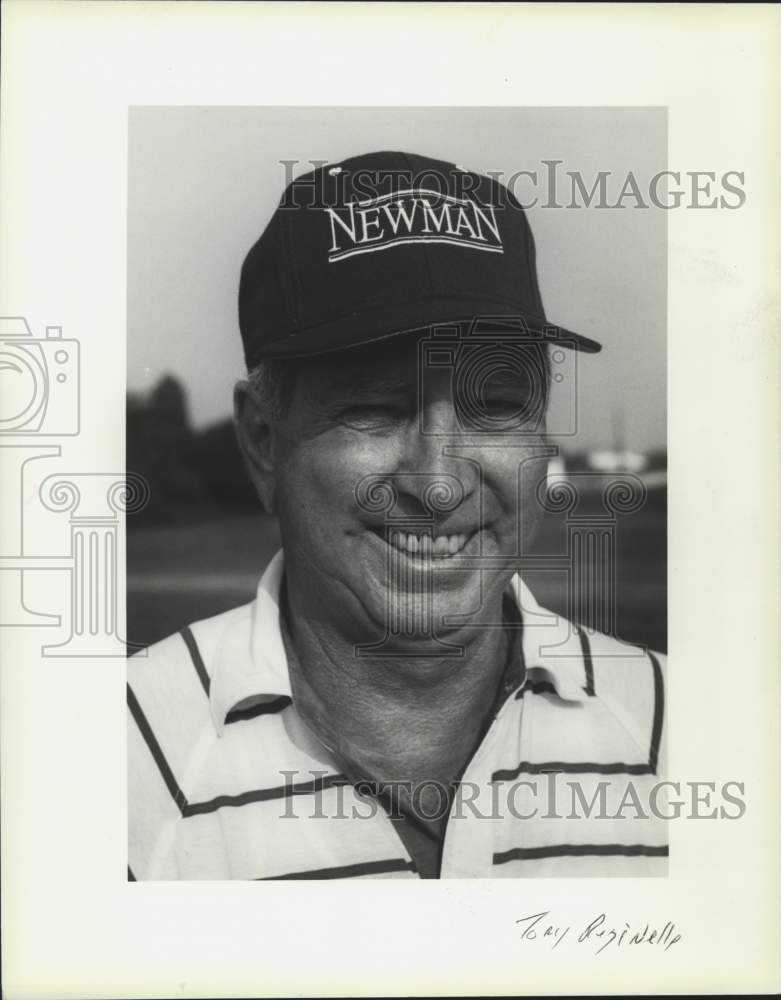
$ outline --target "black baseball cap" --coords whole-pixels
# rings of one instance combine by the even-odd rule
[[[533,238],[524,210],[510,191],[496,180],[449,163],[409,153],[374,152],[319,167],[289,183],[272,218],[244,261],[239,285],[239,322],[247,365],[250,369],[264,358],[316,355],[347,348],[433,325],[480,322],[518,330],[531,337],[590,353],[601,351],[600,343],[547,322],[539,292]]]

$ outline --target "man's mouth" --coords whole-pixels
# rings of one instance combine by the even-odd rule
[[[434,537],[430,534],[425,532],[407,532],[392,528],[375,530],[376,534],[396,549],[404,553],[409,557],[423,560],[427,558],[440,559],[447,559],[456,556],[463,550],[476,531],[462,533],[444,534]]]

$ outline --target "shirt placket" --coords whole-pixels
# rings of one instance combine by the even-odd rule
[[[521,723],[523,712],[523,700],[512,695],[504,704],[494,719],[477,751],[465,769],[445,830],[440,874],[440,878],[479,878],[492,877],[494,847],[499,825],[506,821],[502,809],[502,799],[497,795],[492,776],[499,766],[497,762],[507,761],[509,754],[521,753]],[[463,799],[473,788],[477,788],[477,794],[473,800],[474,810]]]

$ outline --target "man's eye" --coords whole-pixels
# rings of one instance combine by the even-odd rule
[[[386,425],[400,422],[406,418],[405,410],[401,406],[389,404],[366,404],[351,406],[341,411],[340,416],[340,421],[349,425],[360,426],[373,426]]]
[[[537,428],[542,411],[535,408],[532,401],[515,397],[490,397],[472,405],[459,408],[459,417],[462,427],[467,430],[492,431],[517,431]]]
[[[518,400],[502,399],[487,399],[484,408],[490,412],[514,413],[519,412],[523,412],[525,408],[525,404]]]
[[[482,408],[485,413],[489,415],[510,417],[515,416],[519,421],[527,418],[531,415],[532,405],[530,401],[516,398],[512,399],[488,398],[484,403]]]

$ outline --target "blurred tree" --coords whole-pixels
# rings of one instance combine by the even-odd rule
[[[219,511],[259,511],[258,501],[245,471],[231,420],[222,421],[200,432],[194,431],[190,425],[186,391],[175,377],[166,374],[147,396],[131,392],[127,397],[127,468],[146,477],[150,487],[150,502],[138,518],[144,521],[164,521]]]
[[[655,449],[647,452],[647,469],[656,471],[666,469],[667,465],[667,453],[666,449]]]
[[[190,426],[184,389],[173,376],[165,376],[158,384],[146,400],[135,395],[128,398],[127,417],[127,468],[144,476],[150,485],[150,502],[138,517],[144,520],[168,520],[178,516],[184,510],[202,510],[208,503],[208,493],[195,468],[194,455],[197,444],[196,436]]]
[[[163,377],[152,391],[148,408],[155,413],[157,419],[160,423],[187,430],[189,426],[185,391],[177,379],[169,375]]]
[[[245,470],[232,421],[225,420],[206,429],[198,435],[194,456],[195,467],[213,503],[222,510],[241,511],[259,511],[259,502]]]

